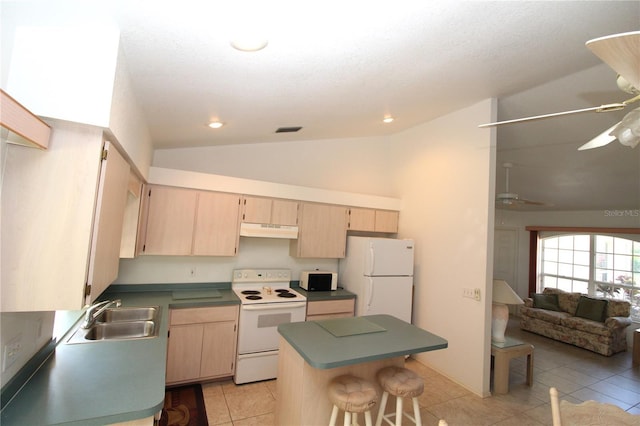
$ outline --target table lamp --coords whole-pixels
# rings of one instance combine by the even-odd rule
[[[512,304],[524,304],[523,300],[516,294],[506,281],[502,280],[493,280],[492,315],[492,342],[501,343],[505,342],[505,332],[509,316],[509,310],[507,305]]]

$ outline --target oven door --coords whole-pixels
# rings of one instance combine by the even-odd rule
[[[243,354],[267,351],[277,350],[279,345],[279,334],[276,327],[280,324],[294,322],[301,322],[305,320],[306,310],[306,302],[288,302],[286,303],[274,303],[241,305],[238,335],[238,353]]]

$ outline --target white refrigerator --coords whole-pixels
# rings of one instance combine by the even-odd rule
[[[338,285],[350,292],[356,294],[356,316],[380,314],[388,314],[410,323],[412,316],[413,282],[414,245],[413,240],[348,236],[347,241],[346,257],[339,262]]]

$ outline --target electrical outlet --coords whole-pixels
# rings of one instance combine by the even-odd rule
[[[21,340],[22,335],[18,335],[10,341],[4,345],[2,353],[2,370],[3,372],[13,365],[20,355],[22,349]]]
[[[475,299],[474,290],[475,289],[469,288],[463,288],[463,297]]]
[[[481,299],[481,292],[480,288],[475,288],[474,291],[473,296],[475,300],[480,301]]]

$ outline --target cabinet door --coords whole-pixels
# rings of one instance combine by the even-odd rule
[[[189,255],[191,251],[197,198],[198,191],[167,187],[153,186],[147,194],[149,201],[145,242],[143,248],[144,254],[155,255]]]
[[[118,267],[128,183],[129,179],[130,167],[128,163],[112,144],[105,142],[103,158],[99,183],[92,240],[92,246],[89,263],[89,270],[87,283],[91,289],[88,303],[92,303],[118,276]]]
[[[243,202],[243,213],[242,220],[243,222],[254,223],[269,224],[271,219],[272,200],[268,198],[256,197],[251,197],[245,196]]]
[[[288,225],[292,226],[298,224],[298,201],[282,200],[274,199],[272,205],[271,220],[270,224],[281,225]]]
[[[196,379],[200,377],[200,369],[204,327],[201,323],[200,324],[187,325],[171,326],[168,342],[167,359],[166,382],[170,383]]]
[[[240,196],[235,194],[220,193],[201,191],[199,195],[196,219],[194,230],[193,255],[226,256],[236,255],[239,236],[239,220]]]
[[[200,369],[200,376],[204,378],[228,376],[233,375],[235,363],[236,349],[236,322],[227,322],[209,323],[204,325],[202,353],[202,357]]]
[[[130,171],[129,179],[122,234],[122,239],[120,247],[120,258],[134,258],[136,255],[137,237],[141,203],[142,188],[143,184],[134,171]]]
[[[377,210],[375,212],[375,232],[398,233],[398,224],[399,212],[395,211]]]
[[[350,208],[349,213],[349,230],[360,231],[375,231],[375,226],[376,212],[374,209],[356,208]]]
[[[291,242],[291,254],[296,257],[315,258],[341,258],[345,256],[347,219],[347,208],[333,205],[307,203],[303,203],[301,207],[298,239]]]

